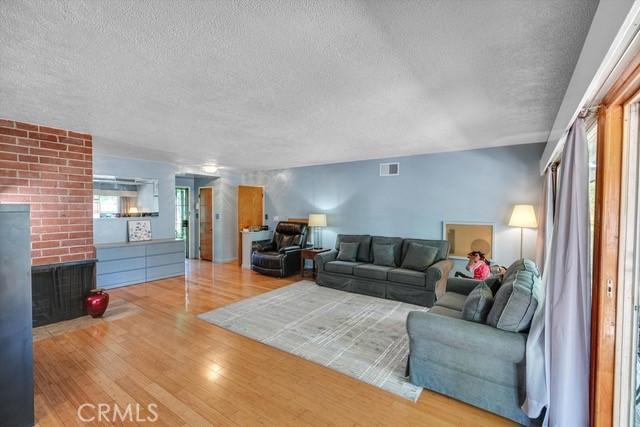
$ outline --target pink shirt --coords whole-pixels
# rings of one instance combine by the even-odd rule
[[[470,271],[473,271],[473,275],[474,279],[479,280],[484,280],[490,276],[490,268],[484,261],[480,261],[468,267]]]

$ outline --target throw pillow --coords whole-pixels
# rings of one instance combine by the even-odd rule
[[[512,275],[509,279],[505,281],[496,294],[494,303],[487,318],[487,324],[500,329],[513,332],[523,332],[528,330],[530,326],[532,318],[537,307],[538,299],[541,298],[541,287],[540,280],[532,271],[521,270]]]
[[[412,242],[413,243],[409,243],[406,255],[404,257],[401,267],[407,269],[418,271],[426,271],[436,260],[439,250],[436,248]]]
[[[339,247],[339,251],[336,259],[340,261],[355,262],[357,257],[358,250],[360,243],[340,243]]]
[[[474,322],[481,323],[485,323],[488,314],[493,304],[494,299],[492,291],[486,283],[482,282],[474,288],[468,295],[463,305],[462,314],[463,319]]]
[[[395,262],[394,255],[394,251],[395,245],[391,244],[379,244],[373,243],[373,256],[374,264],[382,266],[396,267]]]

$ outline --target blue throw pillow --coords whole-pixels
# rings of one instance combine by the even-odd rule
[[[439,250],[433,247],[413,242],[410,242],[408,246],[407,252],[404,257],[401,268],[424,272],[436,261]]]
[[[394,253],[394,249],[396,245],[392,244],[383,244],[373,243],[373,256],[374,264],[382,266],[396,267]]]
[[[340,261],[355,262],[357,257],[358,250],[360,243],[349,243],[343,242],[345,243],[340,243],[339,247],[339,251],[336,259]]]

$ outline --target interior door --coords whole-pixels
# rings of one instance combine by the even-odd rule
[[[213,188],[202,187],[204,188],[200,188],[199,197],[200,202],[199,217],[199,223],[200,259],[204,260],[213,261],[213,219],[212,215],[213,209]]]
[[[249,228],[253,226],[260,226],[263,224],[264,212],[264,191],[263,187],[239,185],[238,188],[237,198],[238,226],[238,263],[242,263],[242,237],[241,233],[244,228]]]

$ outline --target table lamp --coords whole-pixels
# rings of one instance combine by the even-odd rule
[[[326,214],[309,214],[308,222],[308,226],[312,228],[313,232],[313,241],[314,249],[322,249],[322,227],[327,227]]]
[[[508,225],[514,227],[519,227],[521,231],[520,252],[520,257],[522,260],[523,254],[523,228],[537,228],[538,225],[537,222],[533,205],[523,205],[515,205]]]

